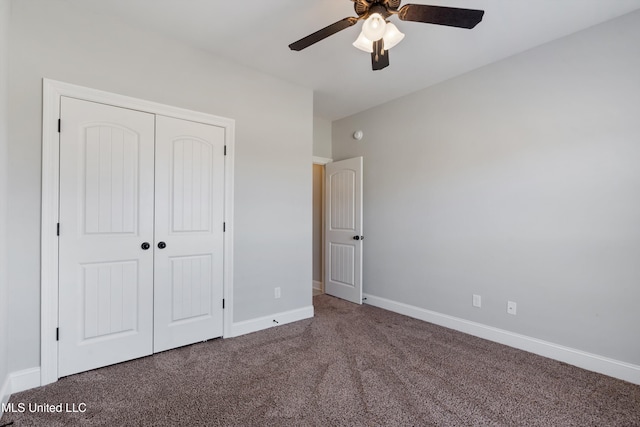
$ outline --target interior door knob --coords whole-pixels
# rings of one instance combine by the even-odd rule
[[[166,243],[162,241],[158,243],[158,248],[161,249],[167,248],[166,247]]]
[[[150,244],[147,242],[145,242],[141,244],[141,248],[144,250],[148,250],[150,248]]]
[[[360,236],[358,235],[352,237],[354,238],[352,239],[356,240],[360,240]]]

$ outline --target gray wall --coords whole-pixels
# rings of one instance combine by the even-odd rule
[[[13,371],[39,366],[40,314],[39,268],[41,173],[41,82],[43,77],[236,119],[235,201],[235,247],[234,318],[236,322],[309,306],[311,302],[311,247],[299,243],[311,241],[311,167],[313,124],[313,95],[311,91],[217,58],[174,41],[129,26],[109,17],[82,11],[57,0],[22,0],[13,2],[11,29],[10,85],[9,206],[8,218],[11,225],[8,240],[12,250],[9,255],[10,315],[14,324],[10,338],[9,369]],[[282,298],[275,301],[273,289],[281,286]]]
[[[384,105],[333,123],[333,156],[336,160],[363,155],[365,163],[364,189],[364,227],[367,237],[364,249],[364,289],[366,293],[623,361],[640,366],[640,309],[640,110],[640,12],[636,12],[502,61]],[[506,315],[507,299],[518,302],[518,316]],[[471,308],[473,293],[483,296],[482,309]],[[358,143],[350,137],[355,130],[362,129],[366,137]]]
[[[313,122],[313,155],[318,157],[327,158],[331,158],[332,142],[332,137],[331,133],[332,125],[331,121],[315,115]]]
[[[6,235],[6,220],[7,194],[6,182],[8,161],[7,160],[8,132],[8,115],[7,111],[8,99],[8,64],[9,56],[8,49],[10,10],[10,1],[0,1],[0,390],[8,378],[8,297],[7,268]],[[0,400],[4,397],[0,395]]]

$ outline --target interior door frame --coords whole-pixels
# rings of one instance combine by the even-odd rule
[[[321,252],[320,256],[321,260],[321,273],[320,277],[321,281],[321,292],[324,293],[325,291],[325,253],[326,249],[325,228],[325,214],[324,210],[326,201],[325,192],[325,186],[324,182],[325,176],[325,164],[333,162],[334,159],[315,156],[313,156],[312,163],[314,165],[318,165],[322,166],[322,175],[321,179],[322,183],[321,218],[321,226],[322,230],[321,235]],[[313,277],[312,280],[313,283]]]
[[[166,116],[217,126],[225,129],[226,154],[225,159],[224,219],[226,227],[224,235],[224,252],[223,297],[225,301],[223,337],[232,336],[231,331],[233,319],[233,252],[234,163],[235,121],[231,119],[143,100],[44,78],[43,84],[42,147],[41,252],[41,361],[40,374],[41,386],[58,381],[58,346],[56,337],[58,325],[58,261],[59,179],[60,141],[58,129],[58,120],[60,116],[60,103],[63,96]]]

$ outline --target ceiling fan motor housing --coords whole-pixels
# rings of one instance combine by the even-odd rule
[[[374,13],[378,13],[386,19],[393,13],[390,11],[396,11],[400,4],[400,0],[356,0],[354,3],[354,8],[359,17],[360,18],[365,19]]]

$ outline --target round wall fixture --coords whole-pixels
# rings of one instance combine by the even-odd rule
[[[353,137],[356,140],[362,140],[363,136],[363,131],[359,130],[354,132]]]

